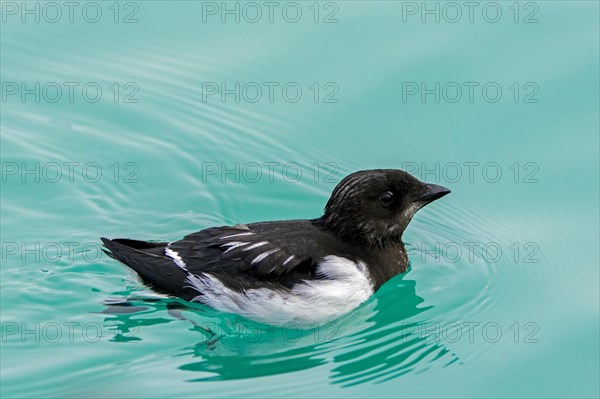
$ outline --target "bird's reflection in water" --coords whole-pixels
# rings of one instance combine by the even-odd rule
[[[146,326],[171,322],[179,319],[191,322],[191,330],[198,332],[201,340],[178,355],[194,359],[180,366],[181,370],[202,372],[202,376],[189,381],[204,381],[252,378],[294,372],[320,366],[330,368],[330,378],[335,385],[348,386],[369,382],[382,382],[409,373],[423,372],[434,365],[447,366],[457,361],[458,357],[437,340],[427,335],[422,328],[428,321],[416,317],[431,307],[418,307],[424,300],[415,293],[415,282],[402,276],[385,285],[379,293],[349,315],[333,322],[317,325],[312,329],[303,329],[292,323],[281,326],[270,326],[252,322],[237,316],[221,315],[207,318],[204,310],[187,306],[185,302],[169,299],[142,300],[143,305],[134,305],[131,300],[110,303],[103,313],[110,314],[119,330],[114,340],[127,340],[128,333],[133,329],[142,329]],[[166,310],[173,319],[161,317],[138,319],[136,314]]]

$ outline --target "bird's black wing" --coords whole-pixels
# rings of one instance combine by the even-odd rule
[[[107,254],[132,268],[148,283],[154,287],[189,300],[199,295],[189,284],[189,276],[211,273],[232,288],[246,288],[272,286],[276,288],[289,287],[300,280],[313,277],[316,266],[315,262],[319,260],[316,236],[322,233],[308,221],[281,221],[209,228],[186,236],[182,239],[171,243],[163,242],[157,243],[125,239],[112,239],[102,238]]]
[[[247,274],[251,276],[281,276],[300,269],[308,271],[314,266],[315,240],[310,237],[314,228],[306,221],[284,221],[280,222],[257,223],[246,225],[228,226],[209,228],[186,236],[181,240],[170,243],[166,248],[170,255],[179,258],[187,271],[191,273],[212,272],[233,276],[240,274]]]

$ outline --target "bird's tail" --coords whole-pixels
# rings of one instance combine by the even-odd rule
[[[117,260],[126,265],[138,273],[143,280],[161,291],[179,296],[189,300],[198,294],[189,289],[186,282],[188,276],[188,272],[177,265],[172,258],[165,255],[165,249],[168,243],[164,242],[150,242],[126,239],[111,239],[100,237],[106,249],[102,250],[110,257]]]

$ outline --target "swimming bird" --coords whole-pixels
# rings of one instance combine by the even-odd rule
[[[159,291],[191,301],[210,306],[220,311],[239,314],[256,321],[272,324],[295,322],[301,325],[331,321],[351,311],[365,301],[389,279],[407,270],[409,261],[402,239],[402,235],[415,213],[424,206],[451,192],[446,187],[422,182],[404,171],[395,169],[374,169],[355,172],[343,178],[333,191],[322,216],[314,219],[271,221],[209,228],[192,233],[177,241],[159,242],[102,238],[107,254],[137,272],[143,281]]]

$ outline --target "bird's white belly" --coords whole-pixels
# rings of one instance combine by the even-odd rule
[[[249,289],[243,292],[234,291],[227,287],[217,278],[209,273],[198,275],[190,275],[188,279],[192,286],[200,293],[194,300],[210,306],[221,311],[240,314],[250,319],[264,323],[280,325],[293,322],[302,327],[310,327],[316,324],[331,321],[349,312],[373,295],[373,286],[365,264],[361,262],[355,263],[345,258],[334,256],[326,256],[318,263],[317,274],[323,279],[315,280],[305,280],[293,286],[291,290],[273,290],[265,288]]]

